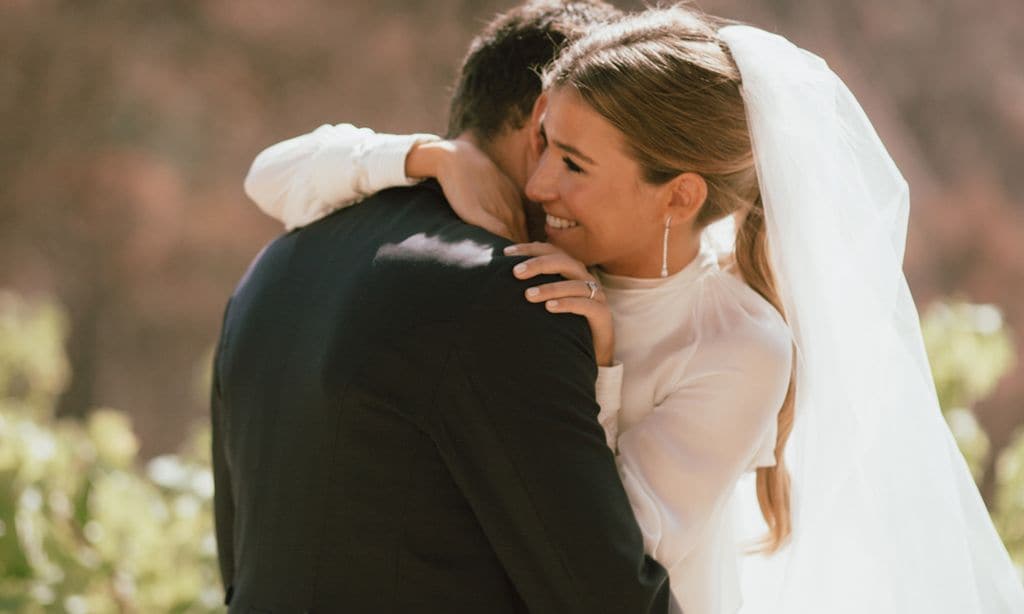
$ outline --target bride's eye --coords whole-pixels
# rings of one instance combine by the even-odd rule
[[[543,126],[540,126],[538,132],[539,140],[541,147],[542,151],[546,149],[548,145],[548,142],[545,130],[544,130]]]
[[[573,173],[577,173],[582,174],[584,170],[574,162],[568,157],[563,157],[562,159],[568,170]]]

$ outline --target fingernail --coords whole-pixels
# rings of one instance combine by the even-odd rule
[[[506,255],[515,253],[518,251],[518,247],[514,245],[504,248],[504,252]]]
[[[538,295],[540,290],[536,287],[532,287],[526,290],[526,295],[529,297],[534,297]]]
[[[524,262],[520,264],[516,265],[513,270],[515,274],[521,274],[526,272],[527,268],[527,267]]]
[[[559,304],[559,300],[551,300],[546,303],[547,308],[557,308]]]

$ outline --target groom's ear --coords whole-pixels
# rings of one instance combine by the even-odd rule
[[[546,145],[540,133],[542,119],[546,110],[548,96],[546,92],[542,92],[535,101],[529,121],[529,143],[530,151],[534,161],[538,160]]]

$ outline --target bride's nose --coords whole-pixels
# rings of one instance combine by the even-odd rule
[[[541,155],[537,165],[533,173],[529,178],[526,185],[525,190],[526,195],[529,200],[539,203],[548,202],[555,199],[556,190],[555,189],[556,181],[555,165],[551,164],[552,156],[549,155],[549,151],[545,150]]]

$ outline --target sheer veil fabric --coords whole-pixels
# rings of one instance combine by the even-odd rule
[[[744,614],[795,613],[951,614],[1024,612],[1024,588],[993,526],[965,462],[941,414],[923,344],[917,312],[902,270],[909,206],[909,188],[855,98],[822,59],[773,34],[748,26],[728,26],[719,31],[739,67],[766,217],[772,261],[798,352],[796,424],[786,452],[794,484],[792,542],[775,557],[750,556],[744,563]]]

